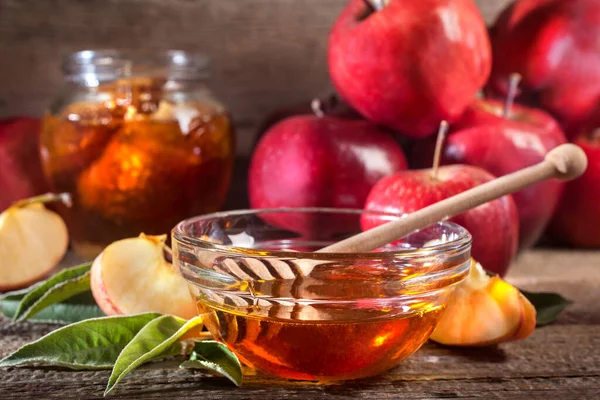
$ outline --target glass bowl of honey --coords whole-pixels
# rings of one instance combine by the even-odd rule
[[[209,59],[203,54],[185,51],[85,50],[66,55],[63,66],[64,84],[45,115],[41,137],[41,153],[44,172],[53,191],[71,193],[73,203],[71,208],[62,207],[58,210],[66,221],[75,251],[85,258],[93,258],[108,244],[123,238],[145,234],[164,234],[182,219],[219,210],[225,202],[233,167],[235,149],[233,127],[227,110],[213,95],[209,88]]]
[[[397,215],[359,210],[312,208],[285,209],[229,211],[197,217],[180,222],[173,230],[173,260],[186,280],[207,328],[216,339],[224,343],[248,366],[262,372],[289,379],[326,381],[356,379],[380,374],[396,366],[420,348],[428,339],[438,322],[454,286],[464,280],[469,271],[471,235],[461,226],[448,222],[440,222],[369,253],[323,253],[315,251],[361,231],[361,220],[370,219],[389,221],[402,217]]]

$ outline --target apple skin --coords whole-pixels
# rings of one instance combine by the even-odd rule
[[[369,9],[364,0],[352,0],[341,13],[334,25],[329,38],[328,61],[330,76],[337,91],[348,104],[372,122],[386,126],[407,137],[417,139],[425,137],[435,132],[442,120],[456,121],[488,79],[491,67],[491,49],[486,26],[475,4],[470,0],[427,0],[411,1],[391,0],[383,10],[368,14]]]
[[[13,202],[48,192],[48,187],[43,172],[39,152],[39,138],[41,127],[41,120],[27,117],[16,117],[7,119],[0,119],[0,188],[0,211],[7,209]]]
[[[254,149],[260,140],[269,129],[277,123],[287,118],[300,115],[304,115],[314,113],[312,105],[313,100],[307,100],[274,111],[268,115],[258,127],[253,146]],[[320,101],[322,111],[326,116],[339,118],[355,120],[364,118],[345,103],[335,94],[331,94],[317,99]]]
[[[99,254],[97,262],[93,262],[90,272],[90,288],[95,301],[100,309],[108,316],[120,315],[124,314],[110,298],[106,288],[102,279],[102,275],[101,260],[102,254]]]
[[[508,76],[512,73],[518,72],[523,76],[520,101],[534,105],[539,105],[551,112],[562,125],[570,140],[579,134],[593,116],[593,110],[600,102],[600,54],[597,39],[600,35],[600,2],[595,0],[520,0],[512,4],[500,15],[491,31],[491,36],[494,58],[492,75],[489,85],[491,90],[506,95]]]
[[[365,206],[367,210],[404,214],[408,214],[494,179],[495,177],[481,168],[465,165],[452,165],[439,168],[437,178],[432,178],[431,169],[404,171],[384,178],[375,185],[369,194]],[[503,276],[507,271],[517,251],[519,231],[517,208],[511,196],[505,196],[501,198],[477,207],[455,217],[450,220],[462,226],[470,232],[473,238],[471,254],[485,269]],[[384,221],[362,217],[362,226],[365,231],[379,225]]]
[[[325,116],[304,115],[288,118],[273,126],[260,141],[251,159],[248,178],[249,200],[252,208],[306,207],[322,207],[362,209],[368,194],[375,183],[383,177],[406,169],[407,163],[403,151],[391,135],[365,120],[348,120]],[[322,220],[318,221],[306,216],[291,215],[287,216],[280,215],[269,222],[305,235],[319,233],[327,235],[325,227],[334,229],[337,225],[331,221],[329,225]],[[350,225],[343,228],[343,221],[339,221],[340,229],[351,229]]]
[[[508,118],[502,117],[504,103],[493,100],[476,100],[466,111],[459,122],[452,127],[452,131],[446,140],[442,154],[441,165],[456,164],[467,164],[482,168],[499,177],[541,162],[549,151],[559,145],[566,143],[566,138],[557,122],[549,115],[541,110],[514,104]],[[520,249],[528,248],[538,241],[553,216],[565,184],[557,180],[549,180],[529,187],[512,195],[518,208],[520,233],[519,244]],[[428,140],[414,146],[411,156],[411,163],[420,168],[431,166],[435,145],[435,140]]]
[[[580,146],[584,151],[588,159],[588,167],[585,173],[579,178],[566,183],[565,190],[549,229],[550,235],[564,243],[577,247],[588,248],[600,248],[600,138],[582,136],[576,139],[574,143]]]

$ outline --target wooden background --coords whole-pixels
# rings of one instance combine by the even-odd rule
[[[267,113],[284,105],[312,98],[329,90],[326,56],[327,35],[332,23],[347,0],[0,0],[0,117],[19,114],[40,115],[61,86],[60,62],[63,55],[72,51],[91,48],[137,48],[160,49],[174,48],[204,52],[213,58],[212,88],[231,110],[238,127],[238,153],[248,154],[256,126]],[[509,0],[477,0],[483,15],[490,22]]]

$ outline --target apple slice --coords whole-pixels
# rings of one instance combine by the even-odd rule
[[[520,293],[518,289],[504,281],[499,276],[489,277],[478,262],[472,260],[469,276],[452,293],[445,311],[438,326],[431,336],[432,340],[441,344],[457,346],[483,346],[524,339],[531,335],[535,328],[536,322],[536,311],[532,304]]]
[[[149,236],[142,234],[136,238],[129,238],[112,243],[94,260],[90,275],[92,293],[98,305],[106,315],[135,314],[149,312],[154,312],[173,315],[188,319],[198,315],[197,309],[188,289],[186,281],[177,273],[172,264],[166,261],[164,254],[166,235],[158,236]]]
[[[64,256],[67,250],[69,240],[66,225],[59,215],[47,209],[36,200],[31,199],[11,206],[0,215],[0,292],[11,290],[28,286],[46,276],[60,261]]]

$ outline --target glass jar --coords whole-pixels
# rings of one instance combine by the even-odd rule
[[[208,74],[208,59],[203,55],[180,51],[155,52],[151,53],[104,50],[75,52],[66,58],[63,67],[66,83],[61,95],[54,101],[45,117],[41,137],[41,154],[45,174],[53,192],[70,192],[73,198],[72,207],[59,210],[67,222],[75,251],[84,258],[92,258],[113,241],[141,234],[166,234],[178,222],[190,216],[217,211],[224,204],[232,172],[234,157],[234,139],[231,121],[224,107],[211,94],[205,85]]]
[[[372,252],[360,253],[317,253],[313,252],[360,231],[360,218],[385,222],[401,217],[397,215],[359,210],[313,208],[230,211],[188,219],[179,223],[173,231],[173,261],[186,280],[204,323],[213,336],[234,351],[243,362],[251,367],[283,378],[309,380],[336,380],[355,379],[379,374],[399,364],[423,345],[437,325],[454,287],[466,278],[470,265],[471,236],[464,228],[449,222],[440,222]],[[315,229],[308,233],[291,229],[281,222],[291,219],[312,221]],[[334,229],[331,220],[337,221]]]

